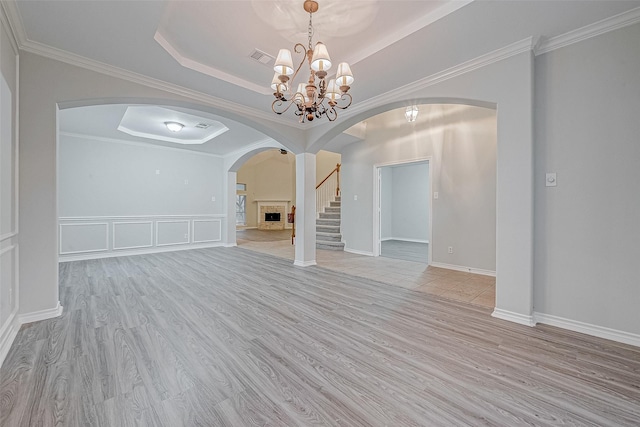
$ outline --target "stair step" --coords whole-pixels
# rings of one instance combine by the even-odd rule
[[[330,207],[341,207],[341,202],[339,201],[331,201],[330,203]]]
[[[330,219],[324,218],[318,218],[320,219],[316,219],[316,226],[321,225],[331,226],[335,226],[340,227],[340,219],[334,219],[328,218]]]
[[[340,202],[341,200],[341,196],[336,196],[335,199],[336,202]]]
[[[325,207],[324,209],[324,213],[340,213],[340,207]]]
[[[340,233],[340,226],[338,225],[318,225],[317,223],[316,228],[316,232],[327,233]]]
[[[328,242],[326,241],[333,242],[339,242],[343,239],[340,233],[317,232],[316,232],[316,242],[319,243]]]
[[[330,213],[323,212],[319,213],[319,218],[322,219],[335,219],[340,220],[340,213]]]
[[[319,249],[342,251],[344,250],[344,243],[342,242],[318,242],[317,240],[316,244],[316,248]]]

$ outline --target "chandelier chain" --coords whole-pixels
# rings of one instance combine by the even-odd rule
[[[308,34],[308,47],[311,51],[312,47],[312,38],[313,34],[312,17],[312,12],[310,12],[309,15]]]

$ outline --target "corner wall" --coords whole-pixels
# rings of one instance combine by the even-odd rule
[[[640,24],[635,24],[536,57],[535,128],[535,240],[534,301],[537,320],[564,327],[640,345],[640,198],[637,193],[640,182],[640,54]],[[545,187],[546,172],[557,172],[557,187]]]

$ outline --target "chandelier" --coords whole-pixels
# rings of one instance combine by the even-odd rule
[[[318,42],[312,48],[312,39],[313,33],[312,16],[319,8],[317,1],[313,0],[305,0],[303,6],[305,11],[309,13],[308,38],[308,48],[298,42],[294,47],[294,52],[305,54],[294,72],[291,50],[285,49],[280,49],[274,67],[275,72],[271,85],[276,99],[272,103],[272,111],[280,116],[295,105],[294,114],[299,117],[300,124],[324,116],[330,121],[334,121],[338,114],[336,109],[346,109],[352,104],[352,98],[348,91],[354,80],[350,67],[346,62],[340,63],[337,68],[336,78],[326,82],[327,71],[331,68],[332,64],[326,47],[322,42]],[[307,83],[300,83],[294,93],[290,90],[293,83],[306,59],[308,63],[310,75]],[[318,80],[316,85],[316,76]]]

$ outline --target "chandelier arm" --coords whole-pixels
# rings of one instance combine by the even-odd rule
[[[341,95],[340,101],[342,101],[346,100],[345,97],[348,97],[348,103],[345,105],[338,105],[338,103],[336,103],[331,107],[333,108],[346,109],[351,105],[352,101],[353,100],[351,95],[349,93],[345,93]]]
[[[338,114],[336,110],[335,111],[335,106],[331,106],[330,108],[326,109],[324,113],[329,121],[333,121],[337,119]]]
[[[301,61],[292,77],[289,79],[290,83],[289,87],[291,88],[295,79],[299,72],[305,62],[305,60],[307,57],[307,53],[308,51],[303,44],[299,43],[297,43],[294,47],[294,52],[299,53],[304,53],[303,58]],[[301,51],[298,49],[302,49]]]
[[[294,99],[287,101],[283,99],[277,99],[273,101],[272,106],[272,111],[277,114],[280,115],[286,112],[293,104],[297,105]],[[288,105],[283,109],[279,108],[283,106],[285,102],[288,102]]]

